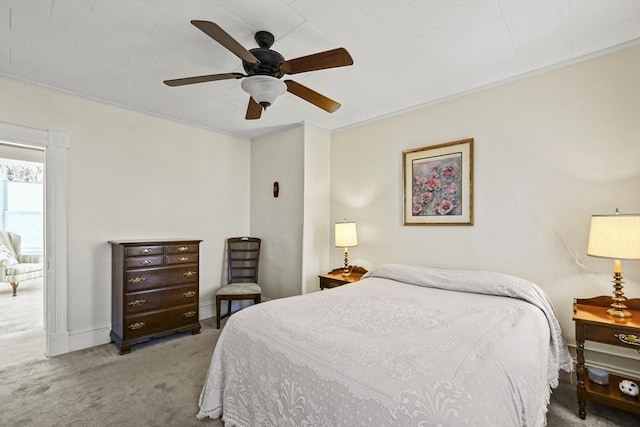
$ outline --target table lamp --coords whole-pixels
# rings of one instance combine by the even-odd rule
[[[626,298],[623,291],[622,268],[622,259],[640,260],[640,214],[619,214],[617,208],[615,215],[592,215],[590,227],[587,254],[591,256],[614,259],[614,281],[614,290],[611,307],[607,312],[610,316],[621,318],[632,317],[625,304]]]
[[[341,222],[335,224],[335,247],[344,247],[344,265],[342,273],[342,276],[349,276],[351,272],[348,266],[348,248],[353,247],[358,245],[357,237],[356,222]]]

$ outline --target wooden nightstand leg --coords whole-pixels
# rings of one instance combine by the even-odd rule
[[[584,341],[577,341],[577,365],[576,369],[577,383],[577,395],[578,403],[579,407],[578,414],[581,419],[586,419],[586,389],[585,387],[586,371],[584,364],[585,361],[584,356]]]

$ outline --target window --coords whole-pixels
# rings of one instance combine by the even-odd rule
[[[22,239],[22,253],[43,253],[43,238],[44,232],[43,219],[44,187],[41,182],[22,182],[3,179],[0,182],[0,212],[2,229],[19,234]]]

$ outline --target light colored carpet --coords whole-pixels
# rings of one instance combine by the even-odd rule
[[[43,280],[41,278],[27,280],[20,282],[16,298],[12,296],[12,287],[7,283],[0,283],[0,334],[5,334],[9,332],[16,332],[44,327],[44,315]]]
[[[106,344],[48,359],[33,360],[10,366],[0,370],[0,426],[70,426],[87,427],[110,426],[209,426],[222,427],[222,422],[215,420],[197,420],[198,400],[219,331],[215,329],[215,319],[209,319],[202,322],[202,332],[196,336],[189,333],[176,334],[133,346],[131,354],[119,355],[115,344]]]
[[[45,350],[44,309],[43,286],[43,278],[24,281],[20,283],[16,297],[12,297],[12,287],[6,283],[0,283],[0,367],[5,367],[15,363],[36,359],[43,359]]]
[[[202,331],[199,335],[177,334],[134,346],[130,354],[120,356],[114,344],[107,344],[48,359],[30,360],[0,369],[0,425],[32,427],[69,426],[87,427],[120,426],[142,427],[149,426],[177,426],[224,427],[219,420],[197,420],[198,399],[219,333],[215,328],[215,319],[206,319],[202,322]],[[621,411],[593,402],[588,403],[586,421],[577,418],[577,403],[574,385],[562,381],[560,387],[553,392],[548,415],[548,427],[640,427],[640,416]]]

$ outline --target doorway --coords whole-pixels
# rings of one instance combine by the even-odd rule
[[[69,331],[67,325],[67,160],[70,143],[68,134],[59,131],[36,129],[4,122],[0,122],[0,141],[13,145],[44,150],[44,213],[44,308],[45,356],[54,356],[70,352]]]
[[[5,366],[31,359],[45,357],[44,304],[44,279],[42,270],[44,243],[44,150],[10,145],[0,143],[0,231],[0,255],[2,259],[0,272],[6,281],[0,284],[0,366]],[[18,284],[15,291],[4,274],[21,265],[30,269],[40,264],[40,269],[19,274],[14,280]]]

